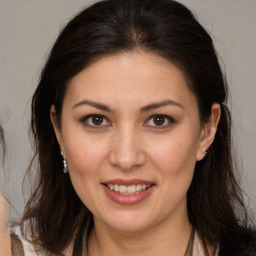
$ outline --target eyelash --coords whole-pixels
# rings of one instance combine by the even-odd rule
[[[91,114],[93,115],[88,115],[83,118],[82,119],[82,123],[89,127],[98,129],[104,127],[109,126],[111,125],[108,120],[105,116],[96,114]],[[106,122],[108,123],[103,125],[101,124],[97,125],[95,124],[89,124],[89,121],[87,121],[93,118],[100,118],[104,121],[102,122]],[[92,123],[92,119],[91,122]]]
[[[160,114],[156,114],[154,115],[153,115],[148,118],[147,117],[146,124],[143,126],[150,127],[151,127],[159,129],[163,129],[168,127],[172,124],[176,122],[175,121],[172,117],[165,115]],[[110,122],[108,120],[105,116],[96,114],[92,114],[86,116],[81,120],[83,124],[89,127],[97,129],[105,127],[111,126]],[[163,118],[164,120],[164,124],[162,125],[150,125],[148,124],[150,120],[152,120],[155,118]],[[97,125],[92,123],[93,122],[92,118],[98,118],[102,119],[102,122],[107,124],[101,124]],[[166,123],[167,121],[167,125]]]
[[[172,117],[165,115],[160,114],[156,114],[154,115],[153,115],[148,118],[145,126],[153,127],[159,129],[163,129],[168,127],[172,124],[175,123],[174,117],[173,119]],[[154,119],[155,118],[163,118],[164,120],[164,125],[147,125],[147,124],[149,121]],[[167,121],[167,125],[166,123]]]

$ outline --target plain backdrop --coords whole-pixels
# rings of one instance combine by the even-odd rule
[[[29,185],[26,179],[22,190],[23,177],[33,153],[28,135],[30,115],[30,104],[32,95],[37,85],[40,72],[50,48],[64,24],[81,9],[96,1],[80,0],[46,0],[42,1],[30,0],[0,0],[0,122],[4,128],[7,147],[7,152],[3,172],[3,163],[0,163],[0,187],[13,205],[11,209],[11,217],[17,217],[21,215],[29,190]],[[256,192],[256,174],[255,170],[256,148],[256,134],[255,130],[256,124],[256,63],[256,28],[256,0],[179,0],[191,8],[201,22],[213,37],[223,67],[227,75],[232,98],[229,104],[233,115],[234,143],[239,164],[242,171],[242,180],[245,190],[249,196],[248,204],[256,210],[255,204]]]

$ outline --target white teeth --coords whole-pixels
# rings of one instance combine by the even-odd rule
[[[127,186],[123,185],[120,185],[119,187],[120,193],[126,193],[127,191]]]
[[[116,184],[114,185],[114,189],[117,193],[118,192],[120,188],[119,189],[120,186]]]
[[[152,185],[140,184],[126,186],[126,185],[111,184],[107,184],[107,187],[111,190],[113,190],[118,193],[123,194],[134,194],[142,191],[145,190],[151,186]]]
[[[127,187],[128,188],[128,192],[131,193],[137,192],[136,191],[136,185],[132,185]]]
[[[141,191],[142,185],[141,184],[137,184],[136,186],[136,190],[139,191]]]

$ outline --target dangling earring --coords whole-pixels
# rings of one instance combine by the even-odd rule
[[[63,158],[63,164],[64,168],[63,169],[63,173],[66,173],[64,174],[68,173],[68,167],[67,162],[63,153],[61,151],[61,154]]]

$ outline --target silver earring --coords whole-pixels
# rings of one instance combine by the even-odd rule
[[[206,155],[209,153],[206,151],[202,152]]]
[[[67,162],[63,153],[61,151],[61,154],[63,158],[63,164],[64,168],[63,169],[63,173],[66,173],[64,174],[68,173],[68,167]]]

